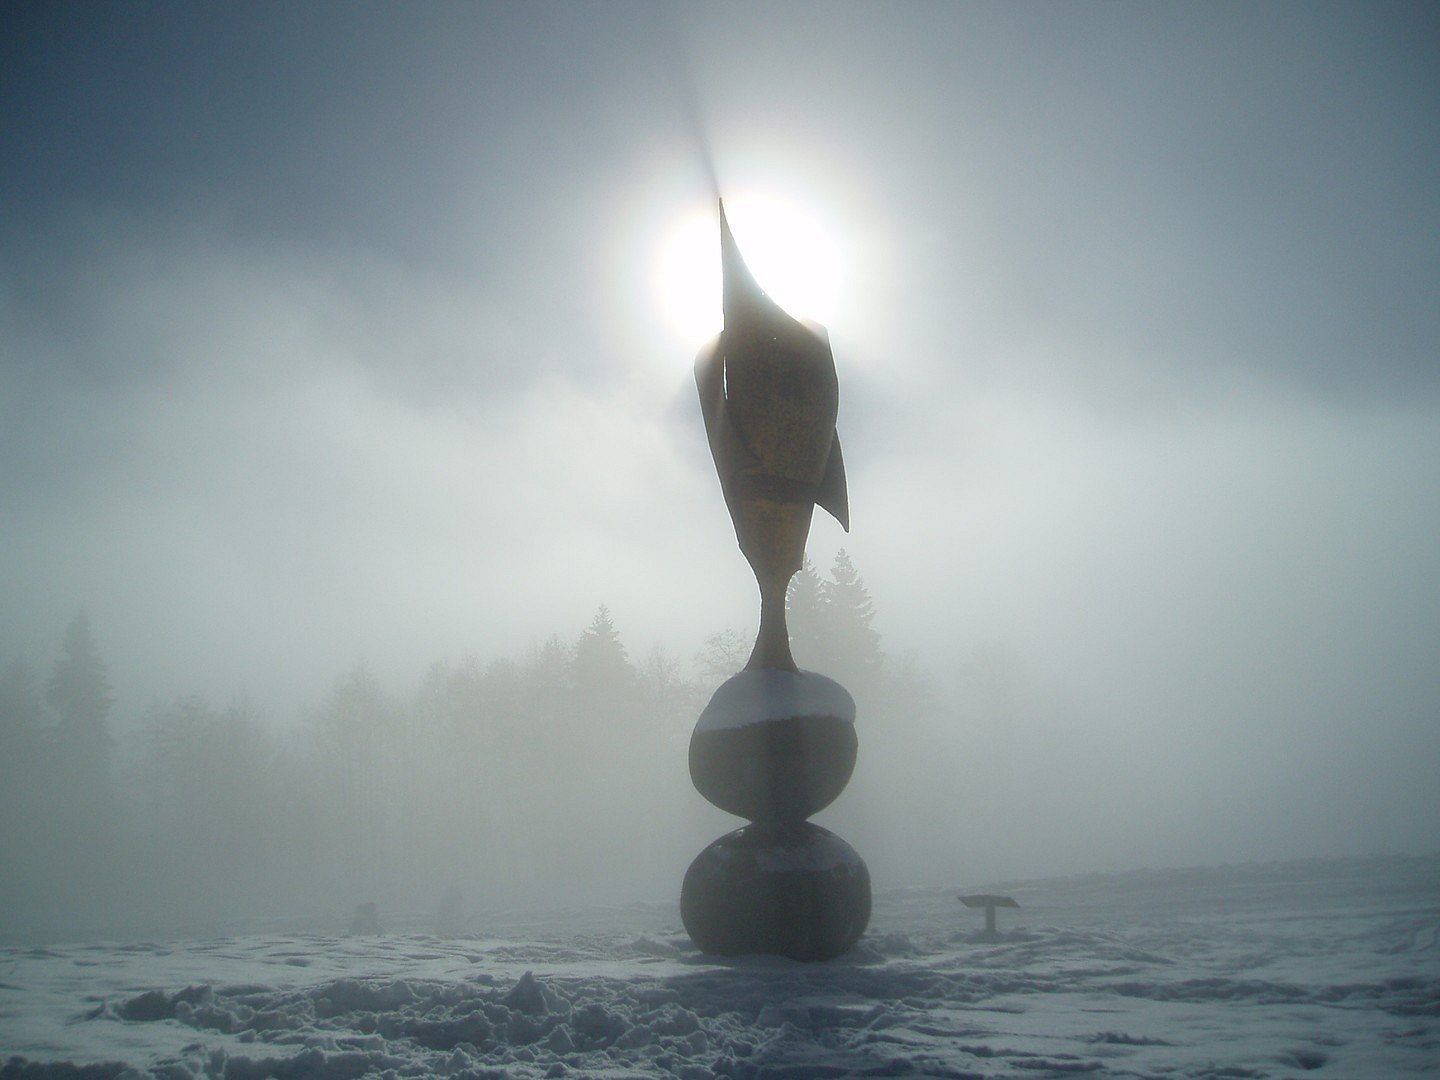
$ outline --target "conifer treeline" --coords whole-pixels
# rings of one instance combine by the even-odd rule
[[[746,662],[749,636],[730,629],[710,636],[692,665],[658,648],[637,660],[629,655],[608,609],[602,605],[589,626],[573,640],[555,636],[518,658],[436,664],[408,694],[390,691],[362,664],[338,678],[323,701],[288,731],[277,732],[247,699],[219,707],[195,695],[159,702],[145,711],[121,745],[111,735],[112,694],[88,619],[79,615],[67,630],[53,674],[43,687],[24,661],[14,661],[0,682],[1,912],[20,925],[114,917],[171,926],[239,916],[341,910],[363,899],[414,911],[456,886],[476,904],[507,904],[535,897],[600,900],[673,893],[697,842],[714,831],[713,812],[691,791],[685,757],[689,731],[711,690]],[[800,666],[835,674],[865,703],[887,696],[887,673],[869,592],[843,550],[825,578],[808,565],[793,580],[789,602],[795,654]]]

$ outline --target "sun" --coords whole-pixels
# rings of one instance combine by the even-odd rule
[[[742,192],[725,198],[726,215],[739,248],[758,284],[792,317],[829,323],[840,299],[844,268],[841,250],[816,217],[799,204],[770,194]],[[667,322],[680,338],[697,348],[722,328],[718,210],[708,201],[681,214],[664,233],[656,265],[656,291]]]

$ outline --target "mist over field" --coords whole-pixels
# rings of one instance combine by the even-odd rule
[[[672,898],[693,854],[736,822],[703,802],[686,775],[685,740],[709,694],[747,655],[759,608],[706,448],[690,364],[719,321],[682,318],[669,243],[689,219],[713,212],[703,141],[724,193],[774,192],[818,222],[834,245],[839,291],[827,322],[839,374],[852,532],[817,514],[796,652],[856,693],[860,754],[854,782],[820,819],[863,853],[879,887],[1319,856],[1433,852],[1440,836],[1440,305],[1439,24],[1427,4],[1106,5],[976,4],[458,5],[9,3],[0,28],[0,910],[6,934],[52,935],[322,911],[429,909],[453,886],[475,907]]]

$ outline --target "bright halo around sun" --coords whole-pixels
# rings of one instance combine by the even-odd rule
[[[770,195],[741,193],[725,199],[726,216],[742,254],[757,283],[791,316],[827,324],[837,309],[843,277],[842,251],[815,217],[798,204]],[[664,233],[657,268],[657,286],[664,315],[676,334],[697,348],[722,328],[718,209],[709,202],[677,219]]]

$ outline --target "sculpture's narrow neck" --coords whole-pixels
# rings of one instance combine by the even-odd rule
[[[746,670],[767,668],[790,671],[798,671],[791,652],[786,621],[786,597],[789,575],[782,578],[778,576],[767,581],[760,579],[761,605],[759,632]]]

